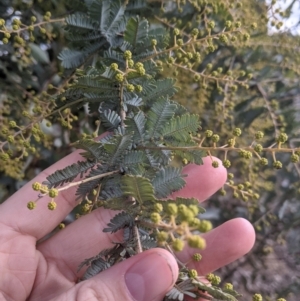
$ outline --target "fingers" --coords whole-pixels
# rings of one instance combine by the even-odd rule
[[[27,208],[27,204],[29,201],[36,200],[38,193],[32,189],[32,184],[35,182],[41,182],[45,181],[47,176],[55,172],[56,171],[83,159],[80,155],[80,151],[75,151],[75,152],[67,156],[39,174],[38,176],[28,183],[5,202],[1,204],[0,217],[1,222],[21,233],[31,235],[39,239],[43,237],[59,224],[65,217],[78,203],[76,202],[74,197],[76,188],[67,190],[60,193],[56,200],[57,204],[57,209],[53,212],[47,208],[47,203],[51,200],[47,196],[39,200],[36,208],[31,211]]]
[[[212,195],[223,186],[226,181],[227,175],[227,171],[220,160],[214,157],[213,156],[213,160],[218,161],[220,166],[217,168],[212,167],[212,160],[210,157],[204,157],[203,160],[204,165],[200,165],[190,164],[183,168],[183,174],[187,174],[187,177],[185,177],[186,184],[184,188],[179,191],[175,192],[170,196],[173,198],[179,197],[192,198],[197,198],[201,202],[208,198]]]
[[[199,275],[205,275],[240,258],[251,250],[255,241],[255,232],[253,226],[246,220],[242,218],[237,218],[227,222],[205,234],[201,236],[204,237],[207,245],[205,249],[201,251],[187,247],[180,253],[176,253],[180,261],[185,262],[191,262],[188,266],[197,270]],[[196,263],[191,261],[192,255],[196,253],[201,253],[202,259]]]
[[[86,281],[80,283],[61,296],[54,299],[55,301],[68,300],[82,300],[121,301],[161,301],[165,295],[172,287],[177,279],[178,273],[177,264],[172,255],[168,252],[162,249],[153,249],[142,253],[118,264],[94,277]]]
[[[97,255],[101,250],[113,247],[112,242],[123,242],[122,230],[112,234],[103,232],[112,217],[113,218],[117,212],[100,208],[87,215],[82,217],[69,225],[47,240],[37,246],[37,248],[47,260],[49,258],[56,261],[56,268],[70,281],[76,281],[81,275],[77,273],[78,265],[86,259]]]

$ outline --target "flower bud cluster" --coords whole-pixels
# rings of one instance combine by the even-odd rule
[[[202,232],[206,232],[212,230],[212,225],[210,221],[204,220],[200,220],[196,217],[199,213],[199,207],[196,205],[192,205],[176,204],[176,202],[171,202],[164,206],[159,203],[154,205],[152,209],[153,211],[149,216],[151,221],[159,231],[155,234],[159,245],[163,245],[168,242],[176,252],[183,250],[186,241],[189,246],[193,248],[204,249],[206,245],[205,240],[201,236],[192,234],[191,231],[196,230]],[[165,219],[161,219],[163,215]],[[168,230],[166,232],[166,224]]]
[[[218,276],[212,273],[210,273],[206,275],[206,279],[211,282],[212,285],[217,286],[219,283],[220,285],[221,280],[222,279]]]
[[[58,189],[54,188],[47,188],[49,187],[38,182],[34,182],[32,185],[32,189],[35,191],[39,191],[42,195],[48,195],[51,199],[51,200],[48,204],[48,209],[51,210],[55,210],[57,205],[55,201],[53,200],[58,196],[59,192]],[[32,210],[33,209],[36,207],[36,202],[34,202],[30,201],[27,205],[28,209]]]

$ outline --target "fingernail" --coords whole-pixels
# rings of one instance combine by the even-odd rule
[[[142,258],[132,266],[130,268],[125,275],[125,282],[130,293],[133,299],[137,301],[150,301],[154,299],[159,296],[162,296],[170,290],[171,286],[174,282],[174,272],[171,265],[166,258],[161,254],[153,253],[148,255],[147,255]]]

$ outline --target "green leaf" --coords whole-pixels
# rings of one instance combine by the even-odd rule
[[[183,177],[181,173],[181,169],[175,167],[169,166],[165,168],[163,168],[158,172],[157,173],[155,177],[152,181],[153,186],[155,190],[155,196],[158,198],[162,198],[166,197],[172,193],[173,192],[179,190],[185,186],[185,182],[182,177]]]
[[[115,137],[112,141],[112,144],[106,144],[105,143],[104,148],[108,154],[109,155],[106,162],[109,165],[113,165],[121,161],[123,156],[127,150],[128,150],[132,143],[132,136],[130,135],[125,135],[123,136],[119,136]]]
[[[105,129],[109,131],[114,129],[118,127],[121,121],[121,117],[114,111],[108,110],[106,110],[102,113],[100,113],[101,122]]]
[[[77,189],[75,195],[77,196],[76,200],[83,199],[94,189],[103,181],[103,178],[97,178],[81,184],[80,184]],[[92,169],[86,178],[86,179],[92,177],[100,175],[108,171],[107,165],[98,165],[98,167],[94,169]]]
[[[126,9],[126,13],[129,13],[134,15],[141,14],[141,11],[148,10],[149,8],[148,4],[147,6],[147,1],[143,0],[131,0],[127,5]]]
[[[138,176],[143,176],[145,172],[145,167],[146,169],[149,164],[148,165],[148,160],[144,152],[142,151],[128,151],[130,152],[126,153],[123,159],[123,162],[120,163],[121,167],[121,170],[123,170],[128,174]]]
[[[125,154],[124,159],[123,157],[122,167],[127,167],[129,168],[136,165],[145,164],[146,161],[147,163],[147,159],[144,152],[142,151],[129,151],[129,152]]]
[[[85,280],[89,279],[103,271],[111,267],[111,264],[100,257],[94,260],[92,260],[91,264],[85,272],[82,278],[81,279],[82,281]]]
[[[104,208],[107,209],[113,210],[117,210],[119,211],[124,210],[124,203],[126,203],[126,198],[121,196],[122,197],[116,197],[108,199],[109,200],[102,201],[103,205]]]
[[[93,44],[89,45],[82,49],[81,50],[65,49],[58,55],[58,57],[62,62],[62,66],[67,69],[74,68],[78,67],[84,63],[86,59],[88,59],[91,55],[97,51],[99,51],[99,49],[105,45],[106,41],[104,39],[98,41]]]
[[[158,150],[152,150],[151,148],[151,154],[156,163],[157,163],[163,166],[168,165],[170,161],[171,151],[169,150],[162,150],[156,149]],[[147,146],[161,147],[165,147],[165,145],[164,144],[160,144],[150,143],[151,144],[147,144]]]
[[[78,27],[76,28],[83,29],[94,30],[98,27],[95,26],[95,22],[94,22],[85,14],[81,13],[77,13],[72,15],[67,16],[65,20],[68,25],[74,27]]]
[[[145,125],[146,121],[144,113],[141,111],[140,111],[131,119],[130,119],[126,122],[127,128],[127,132],[130,133],[132,132],[133,134],[133,141],[134,143],[138,143],[143,140],[143,138],[145,130]]]
[[[66,167],[66,168],[57,171],[47,177],[47,181],[44,181],[43,184],[48,186],[48,188],[62,186],[63,184],[72,182],[79,174],[81,179],[82,178],[84,173],[88,171],[90,169],[95,166],[96,162],[84,161],[78,161],[78,162]]]
[[[168,79],[170,78],[156,81],[156,88],[151,91],[151,93],[147,93],[147,95],[144,91],[142,92],[143,98],[144,103],[148,104],[151,102],[160,98],[169,96],[170,97],[175,94],[176,90],[177,91],[174,85],[174,79]]]
[[[110,49],[104,52],[103,57],[103,61],[108,65],[110,65],[112,63],[116,63],[119,65],[119,69],[121,66],[121,68],[125,66],[125,62],[123,56],[123,52],[121,52],[114,50],[110,48]]]
[[[182,158],[183,159],[187,159],[189,163],[194,163],[200,165],[204,164],[202,158],[206,156],[206,152],[202,150],[192,149],[187,149],[185,150],[172,150],[174,154]],[[193,147],[198,145],[194,141],[184,142],[179,141],[170,139],[172,140],[169,140],[171,141],[165,140],[165,144],[169,146],[176,147],[188,147],[190,146]]]
[[[103,232],[109,232],[114,233],[121,229],[122,229],[125,227],[133,227],[134,225],[134,221],[133,217],[124,211],[120,213],[119,213],[113,217],[108,225],[108,227],[103,229]]]
[[[148,115],[148,117],[146,125],[146,129],[149,133],[149,137],[159,136],[160,131],[173,116],[176,108],[176,105],[170,103],[168,99],[160,99],[153,104],[150,110],[147,115]]]
[[[98,39],[99,39],[103,36],[102,35],[101,33],[86,33],[84,34],[80,33],[81,34],[75,33],[68,33],[67,35],[67,39],[72,42],[92,41]]]
[[[175,117],[171,119],[169,123],[162,129],[161,133],[166,139],[171,138],[181,141],[186,141],[190,140],[190,133],[194,133],[198,130],[199,126],[199,116],[197,115],[185,114],[184,115]]]
[[[117,0],[113,1],[105,0],[99,1],[101,0],[95,0],[90,7],[89,14],[91,18],[97,21],[99,25],[99,28],[104,36],[105,36],[108,42],[113,46],[117,46],[118,37],[117,35],[124,31],[126,24],[126,20],[124,14],[125,10],[125,6],[121,2]]]
[[[81,89],[82,91],[86,91],[86,89],[89,93],[98,92],[104,92],[118,91],[118,87],[117,89],[114,84],[107,83],[106,78],[104,82],[100,76],[96,78],[95,76],[84,76],[77,79],[77,83],[75,83],[72,87],[72,88]]]
[[[137,96],[131,97],[129,97],[128,93],[124,93],[124,103],[126,106],[126,110],[128,110],[127,106],[136,107],[140,107],[143,103],[142,99]]]
[[[145,149],[147,150],[144,151],[147,158],[150,166],[154,168],[158,168],[160,166],[160,162],[158,162],[157,157],[155,153],[155,152]]]
[[[119,174],[117,174],[112,177],[108,178],[105,178],[102,183],[101,191],[100,195],[101,199],[110,200],[114,198],[119,198],[123,196],[123,193],[121,189],[121,175]]]
[[[95,160],[99,161],[101,158],[103,154],[103,148],[102,144],[98,142],[91,139],[81,139],[72,145],[78,149],[81,149],[87,151],[83,153],[81,153],[82,156],[86,158]]]
[[[151,201],[155,200],[153,187],[149,179],[142,177],[136,176],[126,175],[122,177],[121,181],[122,185],[122,189],[124,193],[124,195],[132,197],[140,204],[141,204],[145,201]]]
[[[141,18],[138,17],[134,18],[130,18],[128,22],[127,23],[126,29],[124,35],[124,40],[131,44],[133,48],[134,49],[135,49],[137,45],[142,44],[147,37],[148,35],[148,31],[149,25],[147,20],[145,19],[141,20],[139,19]]]

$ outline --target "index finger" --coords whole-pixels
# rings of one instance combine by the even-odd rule
[[[2,224],[4,224],[21,233],[33,236],[37,239],[39,239],[43,237],[57,226],[78,203],[76,202],[74,198],[76,187],[60,192],[58,197],[56,199],[58,208],[54,212],[48,209],[47,204],[51,199],[47,196],[44,197],[39,200],[36,209],[31,211],[27,209],[27,204],[29,201],[36,200],[38,193],[32,189],[32,184],[35,182],[44,182],[47,176],[76,162],[82,160],[81,151],[77,150],[54,164],[42,172],[36,177],[24,186],[0,206],[0,220]]]
[[[219,167],[215,169],[212,165],[212,159],[209,157],[203,157],[203,165],[189,164],[183,168],[183,174],[187,174],[187,177],[185,177],[186,185],[182,189],[171,194],[171,196],[174,200],[176,197],[193,198],[197,198],[201,202],[207,199],[215,193],[217,189],[219,189],[223,186],[226,181],[227,177],[227,170],[222,164],[221,160],[217,158],[213,157],[213,161],[218,161]]]

